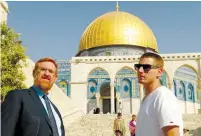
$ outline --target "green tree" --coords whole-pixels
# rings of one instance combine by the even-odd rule
[[[26,66],[26,62],[25,49],[22,45],[22,41],[20,39],[20,35],[14,32],[14,30],[7,27],[7,25],[3,23],[2,25],[1,23],[1,66],[0,64],[1,72],[1,93],[4,97],[6,95],[8,91],[16,89],[21,89],[26,87],[24,83],[23,82],[25,79],[25,77],[22,71],[22,67]]]

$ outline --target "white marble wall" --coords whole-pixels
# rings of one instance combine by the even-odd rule
[[[140,106],[140,99],[134,98],[132,100],[132,114],[137,114],[139,110]]]
[[[85,113],[87,112],[87,105],[86,107],[87,103],[87,84],[85,83],[86,84],[82,83],[84,84],[71,84],[71,91],[72,89],[71,97],[70,97],[73,103],[74,104]]]

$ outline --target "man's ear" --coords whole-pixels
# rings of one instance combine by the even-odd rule
[[[58,74],[55,78],[55,81],[53,82],[56,82],[58,78]]]
[[[163,72],[163,68],[158,68],[158,72],[157,77],[161,78],[160,77],[162,76]]]

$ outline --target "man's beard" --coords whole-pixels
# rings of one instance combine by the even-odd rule
[[[51,89],[53,85],[54,84],[51,84],[49,80],[43,79],[42,79],[39,81],[39,85],[42,90],[47,91]]]

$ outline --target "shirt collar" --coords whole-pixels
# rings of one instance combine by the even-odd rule
[[[45,95],[41,90],[41,89],[33,85],[32,87],[33,87],[39,97],[43,97],[41,96]],[[49,93],[47,95],[49,98]]]

